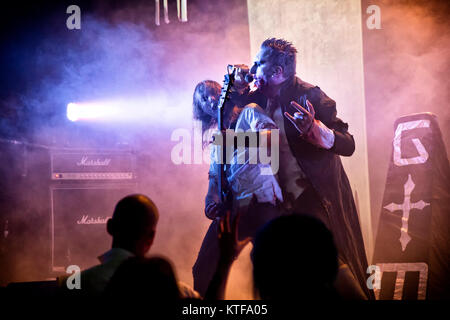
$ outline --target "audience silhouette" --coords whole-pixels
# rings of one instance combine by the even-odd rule
[[[253,264],[254,292],[255,297],[267,300],[293,300],[312,301],[339,300],[340,296],[334,286],[338,270],[338,256],[336,247],[331,233],[321,221],[309,215],[303,214],[295,214],[278,217],[269,222],[259,230],[253,242],[251,257]],[[215,273],[206,293],[205,299],[223,299],[225,295],[225,289],[229,272],[233,262],[249,239],[240,240],[237,238],[240,213],[231,221],[231,213],[229,212],[220,219],[219,237],[220,257]]]
[[[134,259],[130,266],[140,265],[140,271],[144,271],[145,266],[149,266],[149,273],[155,270],[154,264],[161,266],[161,270],[164,270],[162,261],[157,259],[151,261],[151,263],[141,263],[146,261],[145,256],[150,249],[154,241],[159,214],[157,207],[149,197],[141,194],[134,194],[125,197],[118,202],[112,216],[107,222],[107,231],[112,237],[112,248],[108,251],[99,257],[101,264],[95,266],[81,272],[81,290],[71,290],[73,293],[92,296],[99,296],[103,294],[108,283],[120,265],[130,259]],[[186,284],[180,281],[178,283],[180,293],[183,298],[200,298],[199,294]],[[60,284],[65,292],[65,279],[60,279]],[[158,277],[157,274],[149,274],[143,278]]]
[[[251,257],[253,266],[254,293],[256,298],[267,300],[293,300],[305,302],[338,301],[350,298],[338,286],[336,279],[339,272],[338,253],[332,234],[320,220],[310,215],[299,213],[277,217],[264,225],[256,234],[255,238],[239,239],[238,234],[240,211],[233,218],[230,211],[218,220],[218,248],[220,252],[220,258],[213,277],[206,291],[205,300],[224,300],[227,280],[231,266],[243,248],[252,240],[253,246]],[[161,257],[145,257],[154,241],[159,214],[157,207],[150,198],[141,194],[132,194],[117,202],[112,218],[107,221],[107,231],[112,237],[112,248],[100,257],[101,264],[81,272],[81,290],[74,290],[82,295],[124,299],[145,300],[151,305],[174,303],[183,299],[201,299],[200,295],[184,283],[177,281],[175,270],[168,259]],[[60,285],[65,289],[63,278]]]
[[[311,216],[302,214],[295,214],[280,217],[266,224],[257,234],[251,256],[253,264],[253,272],[255,292],[263,299],[306,300],[317,301],[337,299],[338,295],[334,287],[334,282],[338,272],[338,257],[332,234],[321,221]]]
[[[163,302],[175,302],[181,298],[174,270],[171,264],[167,259],[160,257],[145,258],[139,257],[134,257],[127,260],[120,265],[105,288],[105,295],[114,298],[139,300],[144,299],[150,303]]]

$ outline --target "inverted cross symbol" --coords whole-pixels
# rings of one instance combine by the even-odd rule
[[[415,186],[410,174],[409,173],[407,182],[404,185],[404,202],[401,204],[390,203],[390,204],[383,207],[391,212],[399,210],[403,211],[402,221],[401,234],[399,240],[402,246],[402,251],[405,251],[407,244],[410,242],[411,238],[408,233],[408,223],[410,211],[413,209],[417,209],[422,210],[426,206],[431,204],[425,202],[421,200],[415,203],[411,203],[411,194]]]

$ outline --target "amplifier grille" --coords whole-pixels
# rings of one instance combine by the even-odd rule
[[[51,249],[52,271],[57,272],[64,271],[70,265],[77,265],[83,269],[99,263],[96,257],[110,249],[112,239],[106,229],[106,222],[113,212],[114,207],[119,200],[128,195],[136,192],[136,184],[123,185],[68,185],[54,186],[50,187],[51,203]]]

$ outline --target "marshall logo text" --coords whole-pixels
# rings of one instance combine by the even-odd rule
[[[96,159],[89,159],[89,157],[87,156],[83,156],[80,161],[76,163],[78,167],[79,166],[109,166],[111,159],[109,158],[104,158],[103,160],[98,158]]]
[[[97,218],[90,217],[87,215],[83,215],[81,219],[79,220],[77,220],[77,224],[106,224],[109,217],[102,218],[100,217],[95,217]]]

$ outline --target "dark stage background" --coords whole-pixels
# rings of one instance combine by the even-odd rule
[[[15,1],[2,6],[0,13],[0,207],[0,286],[12,281],[41,280],[50,277],[50,232],[51,206],[50,153],[62,149],[93,150],[110,149],[137,154],[135,191],[148,194],[160,208],[161,218],[152,252],[172,258],[180,280],[192,284],[191,269],[209,222],[203,215],[204,196],[207,190],[207,162],[194,163],[196,153],[192,117],[192,93],[197,82],[206,79],[221,81],[227,64],[253,62],[251,40],[263,35],[250,33],[265,15],[274,16],[273,21],[285,21],[303,2],[283,3],[283,8],[292,6],[291,12],[275,10],[273,1],[218,0],[214,1],[188,0],[188,22],[179,22],[177,15],[176,1],[169,1],[169,23],[165,23],[161,0],[160,26],[155,25],[155,2],[142,0],[120,1]],[[372,236],[376,236],[392,146],[394,123],[401,116],[419,112],[431,112],[436,115],[445,146],[450,145],[450,87],[448,73],[450,69],[450,6],[447,1],[431,0],[370,1],[360,0],[361,31],[365,110],[365,128],[370,190],[370,211],[361,214],[370,215]],[[304,6],[318,13],[309,16],[299,11],[299,30],[312,28],[319,23],[338,21],[335,29],[345,34],[355,29],[346,25],[345,4],[352,8],[356,3],[346,0],[322,0]],[[73,102],[102,104],[112,101],[125,101],[126,115],[103,121],[68,121],[66,114],[67,103]],[[230,296],[236,299],[251,297],[250,261],[244,260],[236,264],[232,273]],[[190,164],[175,164],[173,151],[178,142],[174,132],[186,133],[187,145],[191,147]],[[81,30],[67,30],[67,6],[77,4],[81,9]],[[381,29],[366,28],[367,8],[374,3],[381,8]],[[343,68],[335,54],[324,62],[319,60],[322,76]],[[307,65],[316,63],[307,43],[300,42],[303,51],[299,58]],[[280,24],[263,37],[282,35],[296,27]],[[338,101],[338,110],[350,113],[355,111],[343,101]],[[335,41],[329,45],[338,50],[341,44]],[[333,89],[340,85],[326,84]],[[253,14],[253,23],[249,17],[249,11]],[[105,242],[110,242],[105,230]],[[318,33],[329,31],[316,28]]]
[[[193,136],[192,109],[192,93],[197,82],[206,79],[222,80],[228,63],[250,62],[249,36],[246,1],[188,1],[188,22],[178,21],[176,1],[169,1],[169,24],[165,23],[161,0],[161,24],[155,25],[155,1],[77,1],[82,17],[81,30],[67,30],[66,25],[66,8],[74,2],[64,1],[17,1],[1,10],[0,95],[1,178],[0,227],[2,231],[1,244],[0,282],[40,280],[49,276],[50,248],[50,179],[49,154],[56,149],[110,149],[136,152],[138,185],[135,191],[149,194],[162,212],[152,253],[170,257],[175,265],[179,278],[188,283],[192,282],[191,268],[209,222],[203,215],[204,196],[207,190],[207,162],[176,165],[170,157],[177,140],[170,139],[176,129]],[[110,99],[128,100],[130,111],[137,106],[145,111],[125,120],[117,119],[107,122],[70,122],[65,115],[68,102],[102,101]],[[193,141],[187,141],[187,146],[194,148]],[[105,230],[104,236],[110,245],[110,239]]]

